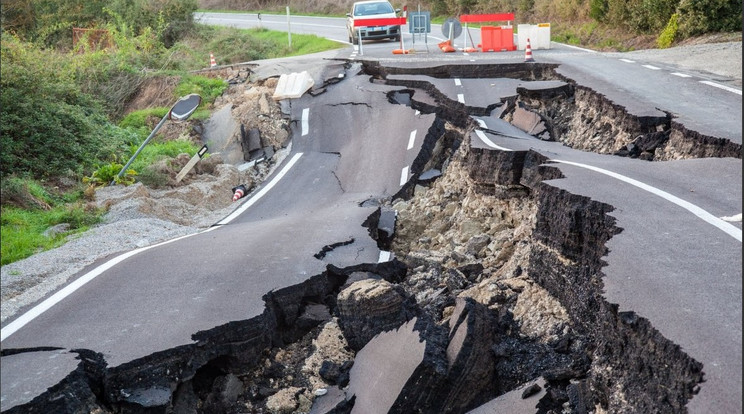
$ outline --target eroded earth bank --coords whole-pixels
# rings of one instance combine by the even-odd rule
[[[595,92],[555,73],[555,66],[540,64],[446,66],[415,70],[368,63],[345,63],[347,76],[366,76],[371,82],[390,86],[390,105],[407,105],[424,113],[437,114],[411,170],[413,176],[396,195],[378,201],[380,207],[362,224],[383,252],[391,252],[392,260],[340,268],[332,266],[298,285],[266,293],[264,314],[193,334],[194,343],[161,352],[115,367],[107,367],[102,355],[92,350],[72,350],[80,359],[77,369],[45,394],[6,412],[110,413],[463,413],[468,412],[613,413],[680,413],[701,388],[705,367],[659,333],[646,319],[632,312],[621,312],[603,297],[603,268],[607,241],[622,231],[610,214],[614,207],[560,189],[545,182],[562,177],[546,156],[532,150],[502,151],[473,144],[478,130],[488,130],[473,117],[489,117],[507,122],[538,139],[557,141],[573,148],[652,161],[704,157],[741,157],[741,146],[724,139],[702,135],[675,122],[672,116],[636,117]],[[439,91],[431,80],[477,76],[545,83],[517,88],[516,94],[482,107],[465,105]],[[283,140],[276,140],[266,154],[275,161]],[[318,258],[349,241],[341,240],[317,253]],[[290,131],[287,116],[275,118]],[[276,114],[280,105],[265,101]],[[224,167],[212,167],[200,173],[209,174]],[[249,88],[247,81],[232,88]],[[323,93],[324,84],[312,92]]]

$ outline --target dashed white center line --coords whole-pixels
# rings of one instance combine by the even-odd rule
[[[462,103],[466,102],[464,100],[464,94],[458,94],[457,96],[458,102]]]
[[[459,78],[455,78],[457,79],[454,79],[455,85],[458,86],[462,86],[461,80]]]
[[[672,75],[684,78],[689,78],[693,76],[687,74],[676,72],[672,72],[671,75]]]
[[[400,185],[403,186],[408,180],[408,175],[409,167],[407,166],[403,168],[401,174]]]
[[[408,143],[407,150],[411,150],[413,148],[415,141],[417,130],[413,130],[410,134],[409,140]]]
[[[700,81],[700,84],[701,83],[721,89],[740,95],[742,95],[742,91],[737,89],[733,88],[713,82],[709,81]]]
[[[633,60],[622,58],[618,60],[628,63],[635,63],[635,61]]]
[[[642,65],[642,66],[652,70],[660,70],[661,68],[651,65]]]
[[[304,108],[302,112],[302,130],[301,135],[304,136],[308,134],[309,130],[309,108]]]

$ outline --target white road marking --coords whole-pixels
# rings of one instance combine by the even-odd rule
[[[556,42],[554,43],[560,44],[569,48],[579,50],[590,53],[597,53],[597,51],[580,47],[567,44]]]
[[[485,121],[484,120],[479,118],[477,121],[480,127],[486,129],[487,129],[487,125]]]
[[[409,150],[413,148],[415,141],[417,130],[413,130],[410,134],[409,140],[408,143],[407,150]]]
[[[403,168],[401,173],[400,184],[402,187],[408,180],[408,175],[409,167],[407,166]]]
[[[459,78],[455,78],[454,81],[456,86],[462,86],[461,80]]]
[[[301,119],[302,125],[302,131],[301,135],[304,136],[308,134],[309,130],[309,108],[304,108],[302,112],[302,121]]]
[[[464,94],[458,94],[457,96],[458,102],[465,104],[464,103]]]
[[[641,189],[661,197],[689,211],[706,222],[718,228],[733,237],[740,242],[742,241],[742,230],[718,218],[699,207],[662,190],[631,178],[611,171],[588,165],[568,161],[558,160],[549,160],[551,161],[575,166],[587,169],[604,174],[630,184]]]
[[[378,261],[378,263],[381,263],[390,261],[391,257],[391,252],[389,251],[380,251]]]
[[[693,76],[683,73],[678,72],[674,72],[670,74],[672,75],[684,78],[689,78]]]
[[[488,139],[486,135],[483,131],[479,130],[476,130],[476,135],[487,145],[492,148],[503,151],[513,151],[513,150],[503,147],[500,146],[496,144],[489,139]]]
[[[620,61],[628,63],[635,63],[635,61],[633,60],[628,59],[624,58],[622,58],[618,60],[620,60]]]
[[[190,237],[199,233],[194,233],[153,245],[134,250],[121,255],[97,267],[71,283],[56,293],[34,307],[0,330],[0,342],[5,340],[24,326],[36,318],[74,292],[107,270],[130,257],[147,250]],[[205,231],[211,230],[211,228]]]
[[[642,65],[642,66],[652,70],[660,70],[661,68],[651,65]]]
[[[742,220],[742,213],[739,213],[739,214],[732,216],[721,217],[721,221],[722,220],[729,222],[741,222]]]
[[[420,110],[416,110],[415,113],[416,116],[419,116],[421,114]]]
[[[700,84],[701,83],[721,89],[740,95],[742,95],[742,91],[734,88],[719,84],[715,82],[707,81],[700,81]]]

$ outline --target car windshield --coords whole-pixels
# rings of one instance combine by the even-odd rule
[[[394,10],[389,2],[378,2],[376,3],[356,4],[354,11],[354,16],[362,16],[384,14],[390,13],[394,13]]]

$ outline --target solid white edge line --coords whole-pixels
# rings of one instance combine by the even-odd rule
[[[700,81],[700,84],[701,83],[721,89],[740,95],[742,95],[742,91],[737,89],[726,86],[715,82],[709,81]]]
[[[620,174],[600,168],[584,164],[568,161],[554,159],[549,161],[571,165],[601,173],[617,179],[659,196],[689,211],[706,222],[720,229],[740,242],[742,241],[742,231],[735,226],[726,222],[695,205],[657,188]]]
[[[550,42],[553,43],[559,44],[561,45],[570,48],[586,52],[591,53],[598,53],[597,51],[580,47],[567,44],[558,42]]]
[[[413,148],[414,146],[417,130],[413,130],[410,134],[409,141],[408,140],[407,150],[409,150]]]
[[[458,102],[465,104],[464,103],[464,94],[458,94],[457,96]]]
[[[484,143],[490,147],[498,150],[507,151],[511,151],[513,150],[503,147],[502,147],[496,144],[486,137],[485,133],[484,132],[480,130],[475,130],[476,134]]]
[[[409,167],[407,166],[403,168],[401,173],[400,184],[402,187],[408,180],[408,173]]]
[[[301,118],[302,126],[302,130],[301,135],[304,136],[308,134],[309,128],[309,108],[304,108],[302,112],[302,120]]]
[[[487,129],[487,125],[485,121],[483,119],[477,118],[476,120],[481,128]]]
[[[0,342],[5,340],[24,326],[33,320],[77,290],[107,270],[126,259],[144,251],[186,238],[201,233],[194,233],[156,244],[133,250],[123,254],[97,267],[91,271],[80,277],[31,309],[4,327],[0,331]]]
[[[279,182],[302,156],[304,153],[297,153],[292,158],[273,179],[256,193],[242,205],[225,218],[215,225],[224,225],[229,223],[249,208],[259,200]]]
[[[647,65],[649,64],[645,65],[641,65],[644,67],[652,70],[660,70],[661,68],[651,65]]]
[[[99,266],[72,282],[7,325],[0,330],[0,342],[5,340],[24,326],[77,290],[103,273],[128,258],[150,249],[168,244],[194,235],[209,232],[218,227],[212,227],[201,232],[191,234],[127,252]],[[285,167],[278,173],[276,177],[238,209],[217,224],[227,224],[266,194],[289,170],[299,159],[304,153],[296,153]]]

